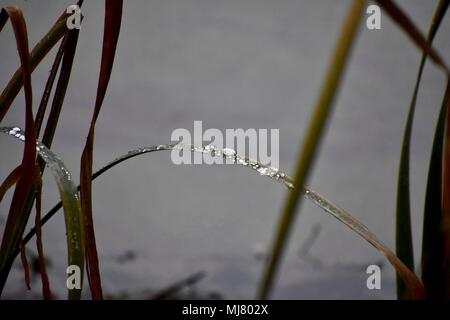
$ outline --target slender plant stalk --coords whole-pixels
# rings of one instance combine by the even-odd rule
[[[289,232],[294,222],[296,209],[300,202],[301,198],[301,191],[311,171],[318,148],[328,119],[331,113],[333,104],[349,57],[352,45],[356,36],[361,18],[364,12],[365,5],[365,1],[359,0],[354,0],[350,9],[333,55],[332,60],[325,79],[324,84],[317,103],[298,159],[296,172],[294,178],[296,186],[288,195],[284,210],[281,216],[271,252],[271,254],[266,266],[259,291],[258,297],[262,299],[266,299],[271,291],[275,275],[277,271],[280,260],[286,244]]]
[[[93,299],[98,300],[103,299],[103,295],[96,242],[92,210],[92,181],[91,179],[92,173],[95,125],[100,112],[107,89],[113,67],[115,54],[121,26],[123,0],[105,0],[105,17],[102,56],[97,92],[93,115],[91,121],[86,143],[81,157],[80,174],[80,193],[81,205],[84,216],[86,243],[86,255],[87,273],[92,296]]]

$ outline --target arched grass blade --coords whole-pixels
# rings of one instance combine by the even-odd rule
[[[318,100],[301,150],[298,158],[295,176],[296,186],[288,195],[282,214],[280,218],[273,242],[269,259],[267,261],[258,294],[259,299],[266,299],[271,291],[276,273],[283,254],[290,230],[294,223],[296,214],[296,210],[300,202],[300,197],[301,191],[311,171],[321,140],[327,121],[331,114],[333,103],[337,94],[338,90],[352,46],[358,30],[360,21],[364,12],[365,5],[365,1],[359,0],[353,1],[339,38]]]
[[[83,217],[81,213],[79,198],[77,190],[73,182],[72,176],[62,161],[55,154],[42,144],[38,142],[35,147],[39,154],[45,161],[48,167],[52,173],[57,185],[64,211],[67,235],[68,259],[68,265],[75,265],[79,267],[82,275],[84,267],[84,230]],[[17,127],[1,127],[0,131],[23,141],[25,140],[22,130]],[[69,299],[79,299],[81,294],[81,288],[69,290]],[[9,258],[9,261],[14,260]]]
[[[411,227],[409,176],[410,165],[410,145],[412,128],[418,93],[427,56],[425,52],[421,59],[413,94],[411,100],[404,133],[401,151],[397,191],[396,226],[396,255],[412,270],[414,270],[414,264],[413,245]],[[431,46],[438,29],[450,3],[450,0],[440,0],[429,31],[427,39]],[[399,299],[408,299],[405,286],[401,278],[397,276],[397,295]]]
[[[160,151],[183,150],[186,152],[194,152],[205,153],[212,157],[216,157],[250,169],[261,175],[272,179],[281,183],[289,189],[294,189],[294,180],[289,176],[278,169],[263,165],[255,160],[237,154],[234,150],[228,149],[221,149],[210,145],[205,147],[200,146],[177,144],[163,144],[149,147],[145,147],[132,150],[114,160],[94,173],[91,180],[94,180],[117,165],[132,158],[149,153]],[[326,212],[333,216],[359,235],[377,249],[383,253],[399,274],[407,285],[408,290],[410,290],[412,296],[419,298],[424,298],[424,289],[422,284],[412,271],[401,262],[390,249],[379,240],[376,237],[368,228],[344,210],[338,207],[315,191],[306,187],[301,189],[302,195]],[[43,225],[61,208],[61,203],[59,203],[47,213],[41,221]],[[34,228],[25,236],[24,241],[27,242],[37,233]],[[18,255],[18,251],[14,254]]]

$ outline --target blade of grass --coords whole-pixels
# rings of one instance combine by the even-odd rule
[[[415,25],[412,21],[393,1],[389,0],[377,0],[377,2],[392,19],[394,21],[402,28],[416,45],[420,48],[429,56],[431,60],[441,67],[448,74],[450,73],[449,69],[447,65],[440,55],[430,44]]]
[[[43,137],[43,144],[50,148],[52,144],[67,90],[71,73],[79,35],[79,29],[73,29],[65,36],[58,51],[48,79],[36,119],[39,115],[42,118],[45,111],[52,87],[59,65],[62,59],[61,69],[55,91],[49,116],[48,117]],[[45,266],[45,259],[42,252],[42,242],[39,238],[40,228],[40,209],[36,208],[36,218],[37,244],[39,256],[39,261],[41,272],[41,277],[43,285],[43,295],[46,300],[52,298]],[[42,176],[45,169],[45,160],[40,157],[38,160],[38,170]],[[35,196],[30,194],[28,208],[31,209]],[[36,189],[36,206],[38,206],[40,192]],[[81,7],[83,1],[80,1],[76,4]]]
[[[73,182],[73,178],[70,172],[60,158],[40,142],[35,141],[35,147],[38,151],[40,156],[45,160],[47,166],[50,170],[57,185],[64,212],[68,253],[68,265],[74,265],[79,267],[81,279],[81,285],[80,289],[75,288],[67,290],[69,299],[80,299],[83,281],[84,259],[84,252],[85,244],[83,216],[81,210],[79,198],[77,190]],[[0,132],[16,138],[22,141],[26,140],[21,129],[17,127],[0,127]],[[16,245],[12,254],[6,257],[1,256],[10,264],[15,260],[10,258],[15,255]]]
[[[6,7],[1,10],[0,17],[0,26],[4,26],[8,17],[13,27],[20,59],[22,75],[24,83],[25,103],[25,123],[26,127],[25,132],[25,143],[22,161],[21,165],[22,169],[22,174],[17,182],[6,223],[0,248],[0,272],[9,273],[9,270],[5,270],[7,259],[20,242],[23,234],[28,217],[23,215],[26,198],[31,189],[35,170],[36,148],[35,143],[36,139],[32,109],[32,101],[31,70],[29,60],[29,53],[27,32],[25,20],[20,9],[16,7]],[[2,292],[5,281],[0,282],[0,293]]]
[[[35,180],[36,192],[36,200],[35,204],[36,210],[35,224],[36,234],[36,245],[38,253],[39,269],[41,277],[43,296],[45,300],[52,300],[52,294],[50,288],[49,280],[46,267],[44,251],[43,249],[42,232],[40,220],[41,220],[41,204],[42,186],[42,182],[41,175],[38,165],[36,168]]]
[[[346,211],[344,209],[340,208],[312,190],[306,190],[306,197],[311,200],[317,205],[332,215],[368,242],[375,248],[384,254],[405,284],[407,294],[412,298],[417,299],[425,299],[426,296],[424,286],[411,269],[404,264],[389,248],[372,233],[369,229]]]
[[[92,118],[86,144],[81,158],[80,179],[80,187],[81,204],[84,216],[86,236],[86,257],[88,276],[92,297],[94,299],[103,299],[98,259],[92,213],[92,181],[93,149],[95,129],[95,124],[97,119],[105,96],[113,65],[117,43],[120,31],[123,1],[115,0],[105,0],[105,18],[102,56],[99,79],[93,117]]]
[[[444,252],[441,228],[442,210],[442,176],[443,172],[442,163],[443,148],[447,107],[450,100],[450,79],[448,79],[447,85],[437,123],[433,144],[430,161],[426,191],[423,228],[422,251],[422,278],[427,292],[427,296],[431,299],[441,299],[444,295],[444,286],[445,272],[443,269],[443,258]]]
[[[41,123],[53,82],[55,76],[62,56],[64,57],[58,82],[54,97],[51,111],[49,116],[44,134],[44,144],[51,147],[52,142],[67,88],[74,57],[78,36],[79,30],[76,29],[69,32],[68,36],[65,37],[56,56],[44,93],[36,118],[40,129]],[[35,198],[36,192],[33,184],[26,199],[23,211],[23,225],[25,224],[31,212]],[[12,264],[12,260],[10,265],[5,265],[0,274],[0,282],[4,284]],[[45,161],[39,157],[39,163],[40,171],[43,172],[45,168]],[[37,44],[35,50],[37,57],[43,50]],[[82,1],[78,1],[78,5],[82,6]],[[50,31],[48,34],[56,32]],[[44,45],[46,41],[41,41]]]
[[[342,78],[351,48],[357,32],[361,18],[364,12],[365,1],[359,0],[354,0],[350,9],[334,52],[332,60],[326,76],[324,84],[317,103],[299,156],[295,175],[296,187],[289,193],[284,210],[281,216],[271,251],[270,257],[266,265],[258,295],[260,299],[266,299],[269,295],[288,236],[290,230],[293,224],[297,207],[299,203],[301,191],[310,173],[323,133],[326,124],[331,112],[333,103],[337,94],[341,78]]]
[[[40,127],[50,93],[54,78],[56,75],[59,64],[62,58],[62,66],[54,96],[51,110],[47,122],[43,139],[43,143],[50,148],[52,144],[54,133],[56,129],[70,77],[72,67],[78,38],[79,30],[75,29],[69,32],[64,38],[56,56],[44,93],[36,118],[40,129]],[[37,191],[33,185],[27,197],[24,208],[23,215],[28,218],[31,212]],[[6,281],[6,277],[10,268],[13,265],[11,260],[11,264],[6,266],[4,272],[1,273],[0,281]],[[43,173],[45,168],[45,161],[41,158],[38,159],[40,172]],[[82,1],[79,1],[77,5],[82,6]],[[44,297],[49,295],[46,289]]]
[[[405,282],[409,291],[411,296],[418,299],[425,297],[425,291],[423,285],[414,273],[399,260],[391,250],[385,245],[365,226],[343,209],[338,207],[328,200],[316,192],[305,187],[302,191],[303,196],[311,201],[323,210],[344,224],[378,250],[383,253]],[[92,176],[92,181],[110,169],[122,162],[138,156],[153,152],[174,150],[178,145],[174,144],[171,145],[158,145],[132,150],[114,160],[94,173]],[[235,154],[234,163],[259,172],[258,169],[266,167],[256,161],[248,159],[244,161],[245,157]],[[278,176],[267,176],[279,182],[290,189],[294,188],[294,180],[279,170],[277,170]],[[57,211],[60,207],[60,203],[48,212],[42,220],[42,224],[45,224]],[[186,152],[203,152],[203,148],[190,145],[186,145]],[[224,157],[224,151],[216,148],[214,150],[214,156],[219,157]],[[35,233],[33,228],[24,239],[26,243],[32,238]],[[253,163],[258,165],[254,168],[247,163]]]
[[[418,93],[427,56],[425,52],[421,59],[416,81],[410,104],[401,150],[397,191],[396,228],[396,252],[398,257],[412,270],[414,270],[414,264],[413,245],[411,228],[410,205],[409,173],[410,169],[409,165],[410,161],[410,145],[412,128]],[[427,40],[431,45],[438,29],[450,3],[450,0],[441,0],[438,5],[437,9],[430,27]],[[397,278],[397,295],[399,299],[407,299],[406,288],[404,283],[398,275]]]
[[[443,281],[445,286],[443,298],[450,299],[450,98],[447,101],[446,114],[447,112],[446,120],[445,139],[444,143],[443,162],[444,169],[443,176],[443,215],[441,223],[441,227],[443,246],[443,263],[444,277]]]

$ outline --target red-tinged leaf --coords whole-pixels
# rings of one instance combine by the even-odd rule
[[[49,147],[51,146],[54,134],[67,87],[74,56],[78,35],[78,30],[69,31],[69,36],[64,39],[56,56],[53,68],[48,82],[36,117],[38,129],[40,129],[53,82],[63,54],[64,58],[53,102],[52,109],[49,116],[44,137],[44,143]],[[67,31],[66,24],[66,14],[64,13],[43,39],[36,46],[30,56],[30,60],[33,69],[37,66],[46,54],[61,37],[65,35]],[[5,112],[15,96],[14,90],[20,89],[21,81],[20,73],[16,73],[0,98],[0,106],[6,106]],[[26,204],[23,211],[23,216],[27,218],[22,223],[26,223],[31,212],[36,191],[33,187],[29,192],[27,196]],[[0,283],[4,284],[13,260],[9,260],[8,264],[0,271]],[[40,168],[42,173],[45,167],[45,162],[39,159]],[[81,6],[82,0],[77,4]]]
[[[43,296],[45,300],[52,300],[52,294],[50,288],[49,280],[46,267],[45,258],[43,247],[42,237],[41,220],[41,203],[42,187],[42,183],[40,171],[37,166],[35,175],[36,195],[36,215],[35,220],[36,240],[36,244],[38,253],[39,269],[41,277],[42,285]]]
[[[412,21],[393,1],[389,0],[377,0],[378,3],[384,10],[407,34],[416,45],[424,51],[430,58],[433,61],[440,66],[445,70],[447,74],[450,72],[445,62],[440,55],[431,45],[426,38],[415,25]]]
[[[67,17],[70,16],[65,12],[64,12],[43,38],[35,46],[29,56],[29,60],[31,71],[32,73],[47,54],[68,31],[66,24]],[[23,73],[20,67],[15,73],[3,91],[0,96],[0,123],[8,111],[10,106],[19,92],[23,85]],[[3,26],[7,19],[6,15],[2,14],[0,18],[0,31],[1,31],[2,22]]]
[[[31,289],[30,272],[29,264],[27,259],[26,254],[25,245],[23,241],[20,241],[20,253],[21,261],[24,271],[24,277],[26,286],[29,291]]]
[[[23,156],[21,165],[22,169],[22,174],[17,183],[13,196],[6,224],[0,249],[0,271],[4,271],[4,267],[8,268],[7,263],[8,258],[20,242],[28,217],[23,216],[24,208],[26,204],[27,196],[31,189],[35,170],[36,148],[36,141],[32,105],[31,70],[29,60],[28,40],[26,26],[24,18],[20,9],[16,7],[5,7],[0,14],[0,21],[2,21],[8,16],[12,24],[17,44],[18,51],[21,62],[21,66],[25,95],[25,123],[26,127],[25,132],[25,143]],[[3,282],[0,289],[3,289]],[[0,25],[5,25],[3,21]]]
[[[113,65],[117,43],[120,31],[123,1],[109,0],[105,0],[105,19],[102,56],[99,79],[93,117],[92,118],[86,144],[81,158],[80,179],[80,187],[81,203],[84,216],[86,240],[86,251],[87,271],[92,297],[94,299],[102,299],[103,297],[96,244],[92,213],[92,182],[93,148],[95,129],[95,124],[99,114],[109,81]]]
[[[21,175],[21,165],[19,165],[9,174],[0,187],[0,202],[1,202],[5,194],[19,179]]]

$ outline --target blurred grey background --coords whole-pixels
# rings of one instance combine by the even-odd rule
[[[133,148],[170,142],[171,131],[178,128],[193,129],[193,120],[203,120],[203,128],[280,128],[280,167],[292,175],[299,148],[333,48],[350,1],[275,0],[129,0],[124,3],[122,27],[112,76],[97,126],[95,140],[94,169]],[[207,275],[194,289],[203,294],[215,292],[226,298],[254,298],[264,263],[254,255],[269,246],[287,191],[283,186],[241,167],[196,165],[174,166],[167,151],[131,160],[93,182],[94,218],[105,293],[157,290],[200,270]],[[362,221],[390,247],[394,249],[394,220],[397,172],[401,141],[409,103],[421,54],[404,34],[383,13],[381,30],[368,31],[363,23],[343,85],[309,185]],[[387,299],[395,297],[394,272],[383,256],[337,221],[308,202],[304,202],[293,231],[272,297],[288,299],[312,298]],[[104,1],[85,1],[82,10],[84,17],[69,87],[53,147],[78,180],[80,159],[93,109],[99,70],[104,13]],[[419,255],[425,182],[435,122],[445,86],[445,75],[429,62],[424,74],[413,132],[411,175],[414,244]],[[63,215],[59,214],[44,228],[45,250],[52,263],[50,277],[52,289],[65,298],[66,243]],[[19,4],[26,17],[31,48],[41,38],[71,1],[2,1],[1,5]],[[11,26],[7,25],[0,35],[0,87],[4,88],[19,63]],[[0,140],[0,181],[19,163],[24,145],[4,135]],[[437,1],[405,0],[398,2],[425,33],[428,29]],[[4,294],[26,298],[40,293],[39,279],[34,280],[32,292],[26,292],[21,267],[16,264]],[[33,74],[34,107],[36,111],[55,53],[55,49]],[[24,98],[21,92],[1,125],[24,125]],[[366,266],[383,263],[381,291],[366,289]],[[46,173],[44,188],[45,213],[58,201],[58,193],[50,175]],[[450,60],[450,44],[446,39],[450,21],[445,19],[435,43],[446,59]],[[320,264],[298,255],[315,226],[320,226],[321,231],[309,252]],[[9,202],[9,197],[0,206],[0,219],[4,222]],[[35,251],[34,242],[28,248]]]

